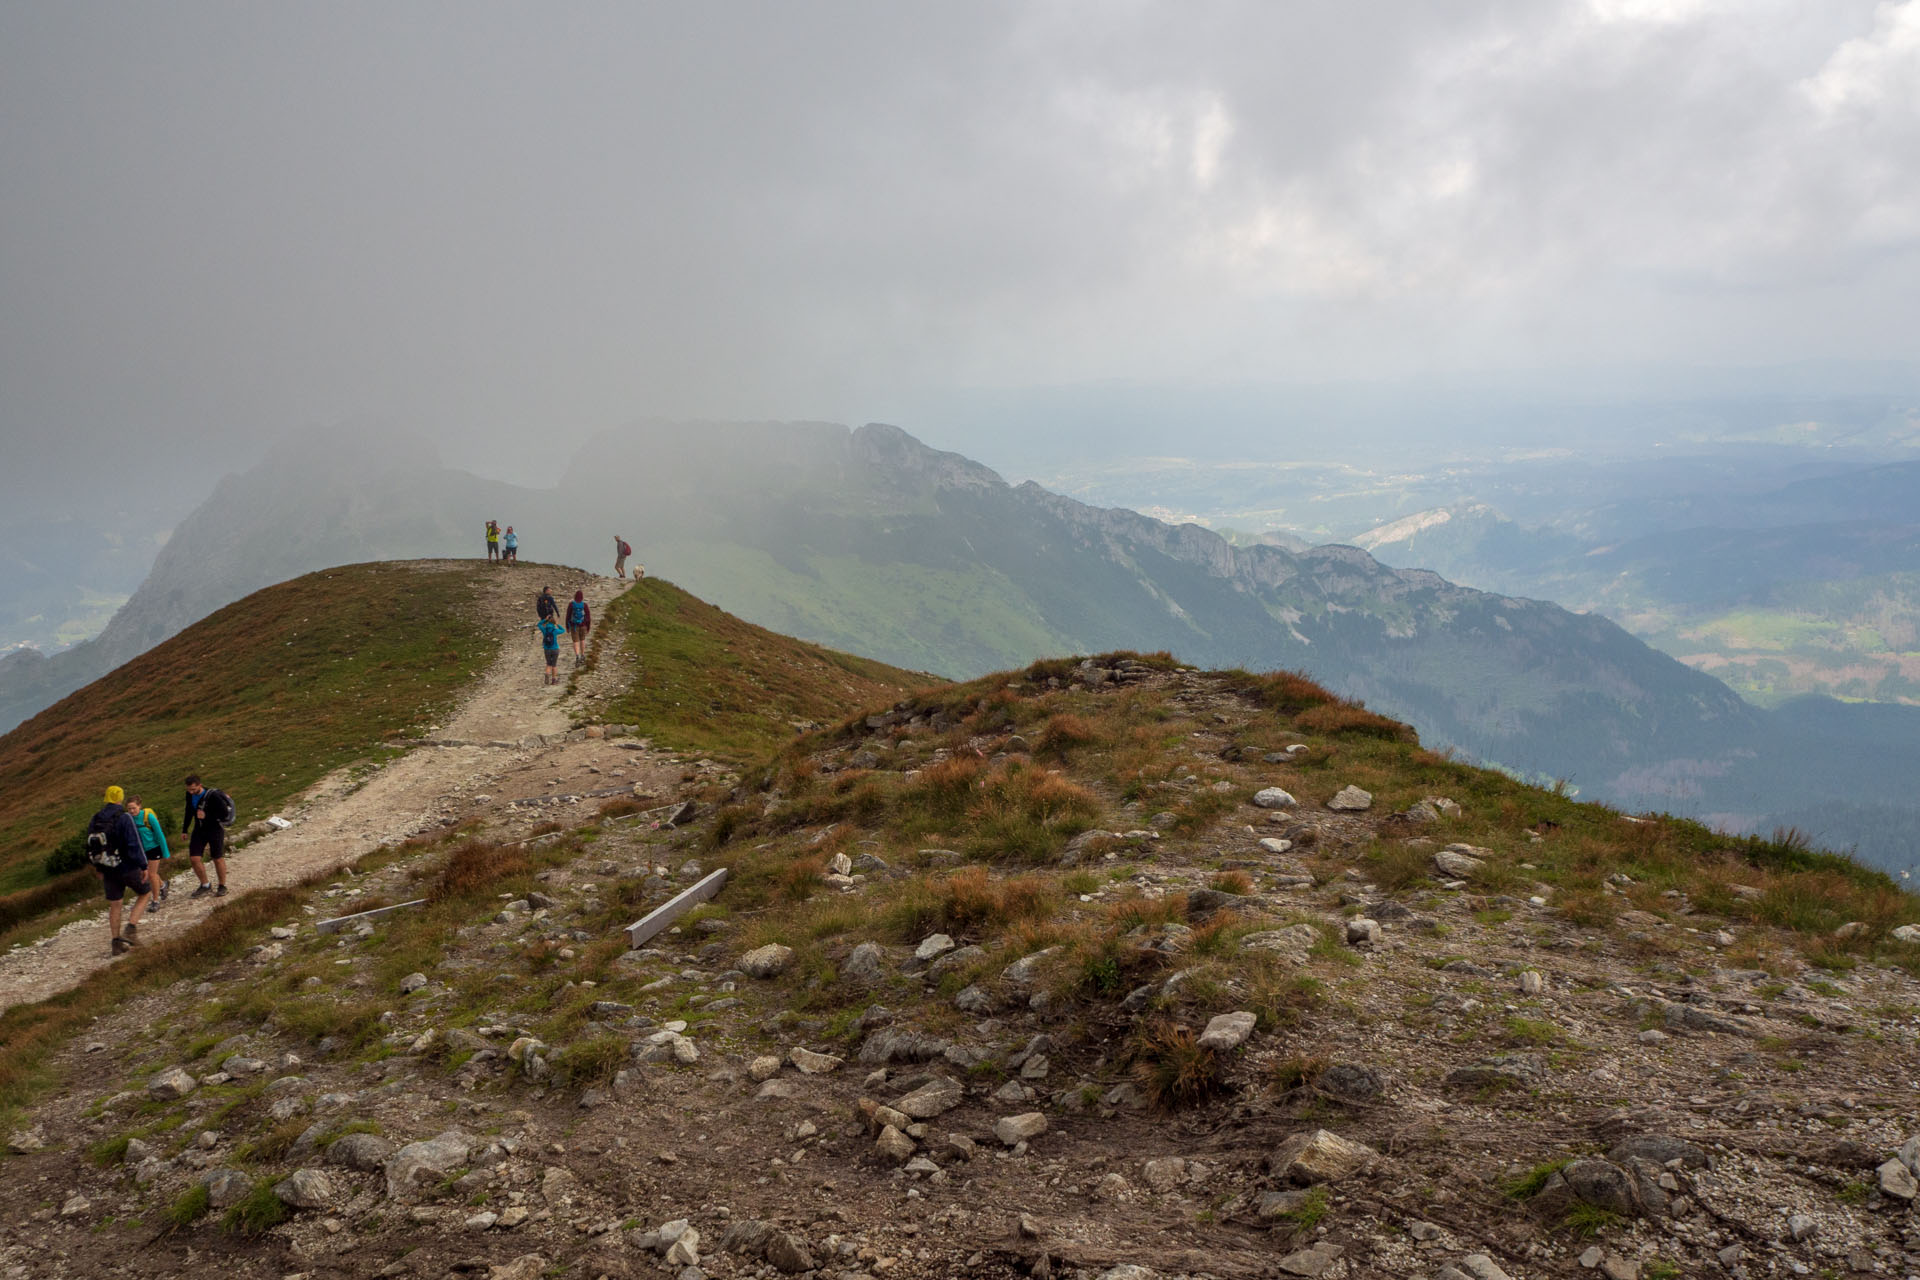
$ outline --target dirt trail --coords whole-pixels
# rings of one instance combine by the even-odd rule
[[[315,873],[343,867],[379,847],[435,827],[470,807],[485,787],[514,775],[562,771],[585,744],[544,743],[541,736],[563,734],[570,728],[564,685],[542,685],[540,648],[528,631],[533,597],[542,581],[551,584],[561,601],[582,589],[596,613],[632,583],[576,570],[542,569],[539,582],[531,573],[504,571],[494,575],[475,606],[484,611],[486,625],[505,637],[500,653],[459,708],[426,744],[372,773],[349,766],[324,777],[284,812],[295,825],[254,840],[228,858],[229,883],[234,893],[295,883]],[[98,915],[70,923],[42,942],[0,956],[0,1010],[57,994],[111,962],[104,902]],[[224,900],[210,896],[191,899],[194,879],[180,855],[169,902],[139,925],[143,941],[165,940],[202,919]],[[568,674],[573,659],[563,644],[560,674]]]

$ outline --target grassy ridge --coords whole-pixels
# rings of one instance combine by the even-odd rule
[[[858,706],[885,705],[939,679],[775,634],[743,621],[665,581],[647,578],[610,604],[598,621],[597,662],[606,660],[609,650],[634,673],[629,689],[604,707],[600,717],[610,722],[636,724],[665,746],[751,760],[769,755],[793,739],[797,721],[837,722]]]
[[[177,827],[182,777],[195,770],[232,793],[244,822],[264,816],[332,769],[374,751],[385,737],[418,728],[447,707],[459,689],[494,656],[496,641],[482,631],[470,608],[477,567],[434,563],[361,565],[322,571],[256,593],[225,608],[0,737],[0,791],[8,800],[0,824],[0,890],[21,890],[43,881],[42,863],[50,847],[84,823],[109,783],[141,796]],[[0,899],[0,927],[17,918],[5,899]]]

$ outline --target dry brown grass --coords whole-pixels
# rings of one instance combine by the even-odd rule
[[[1163,1024],[1142,1030],[1132,1048],[1132,1070],[1144,1099],[1157,1110],[1174,1111],[1206,1103],[1226,1091],[1225,1069],[1213,1050],[1201,1047],[1192,1030],[1172,1024]]]
[[[1300,729],[1336,736],[1357,736],[1417,744],[1417,734],[1411,726],[1374,713],[1356,703],[1330,703],[1308,709],[1299,714],[1295,722]]]
[[[643,812],[646,806],[637,798],[630,796],[609,798],[597,807],[598,816],[604,820]]]
[[[1071,713],[1060,713],[1050,717],[1037,736],[1035,753],[1066,761],[1072,751],[1099,741],[1100,735],[1093,724],[1083,716]]]
[[[534,867],[528,855],[522,848],[501,846],[481,841],[471,841],[451,851],[435,885],[428,895],[435,903],[450,898],[470,896],[504,879],[530,873]]]

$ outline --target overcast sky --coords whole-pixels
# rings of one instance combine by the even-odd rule
[[[0,423],[7,492],[40,491],[79,454],[244,456],[257,440],[306,424],[368,418],[431,431],[452,459],[498,475],[547,476],[542,460],[594,430],[649,415],[887,418],[964,449],[938,408],[949,391],[1122,378],[1193,383],[1390,378],[1436,371],[1914,358],[1920,317],[1920,0],[1559,0],[946,4],[37,4],[0,4]]]

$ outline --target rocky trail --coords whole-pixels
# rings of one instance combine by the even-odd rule
[[[814,740],[768,791],[617,734],[530,743],[567,725],[531,670],[500,671],[417,757],[435,780],[410,786],[412,830],[478,813],[500,847],[553,849],[510,894],[478,893],[404,972],[382,927],[317,936],[311,919],[411,893],[452,854],[423,850],[342,878],[245,956],[108,1011],[59,1057],[66,1081],[9,1140],[14,1196],[0,1202],[0,1277],[225,1275],[244,1280],[616,1278],[686,1280],[1256,1280],[1920,1276],[1920,979],[1893,963],[1813,967],[1763,928],[1615,872],[1582,924],[1535,877],[1563,834],[1521,827],[1498,849],[1456,838],[1474,818],[1450,798],[1413,791],[1389,807],[1311,732],[1246,747],[1263,713],[1219,675],[1122,662],[995,689],[983,717],[1022,701],[1047,705],[1024,725],[905,704]],[[1175,744],[1137,794],[1099,793],[1105,826],[1078,831],[1043,869],[969,866],[965,854],[859,826],[858,806],[787,815],[780,786],[847,798],[882,776],[920,802],[942,778],[1010,788],[1057,742],[1150,697],[1152,741]],[[721,849],[737,887],[638,951],[616,936],[632,901],[655,906],[708,870]],[[695,791],[768,828],[729,846],[711,807],[684,831],[599,811],[594,792],[634,791],[664,802]],[[342,841],[401,835],[350,804],[381,779],[321,803]],[[1057,874],[1046,918],[993,921]],[[1204,1071],[1203,1096],[1156,1108],[1180,1084],[1179,1063]],[[810,887],[790,904],[753,886],[798,875]],[[622,678],[610,663],[581,680],[584,699]],[[374,1022],[318,1034],[356,1008]],[[279,1005],[243,1016],[255,987]]]
[[[570,736],[565,685],[544,686],[539,645],[527,632],[537,585],[528,575],[505,571],[490,576],[475,606],[503,639],[500,652],[459,707],[426,742],[385,765],[358,764],[334,771],[303,795],[284,814],[294,825],[278,831],[259,828],[227,858],[232,892],[288,885],[350,865],[376,848],[403,840],[468,815],[488,787],[533,796],[576,780],[607,752]],[[64,991],[111,962],[105,909],[67,924],[50,937],[0,956],[0,1010]],[[191,926],[219,907],[221,898],[191,898],[194,883],[181,838],[177,856],[164,865],[172,872],[170,899],[139,925],[143,941],[157,941]],[[631,583],[575,570],[545,571],[559,599],[583,589],[596,614]],[[621,753],[627,781],[646,771],[644,752]],[[573,660],[563,642],[561,675],[568,676]]]

